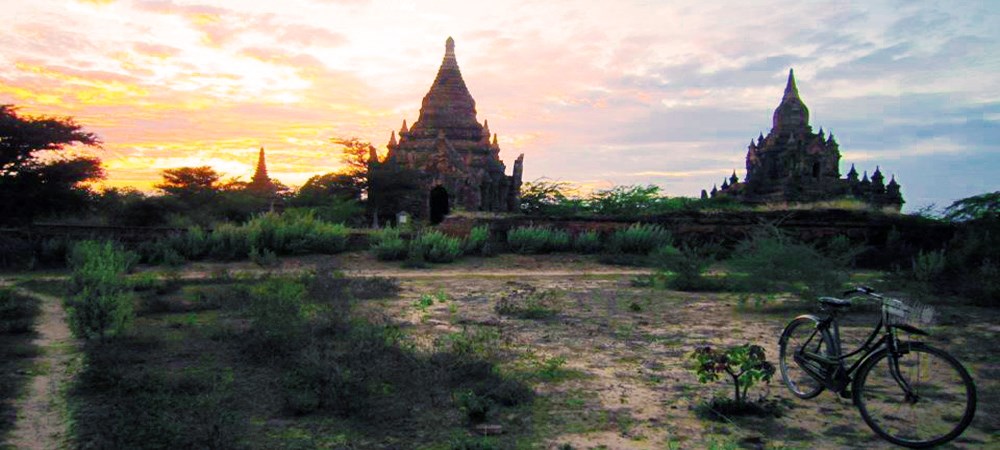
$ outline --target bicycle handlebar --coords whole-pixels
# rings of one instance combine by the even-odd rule
[[[846,296],[857,293],[860,293],[872,296],[878,298],[882,298],[882,296],[876,293],[874,289],[867,286],[861,285],[847,291],[845,291],[843,295]]]

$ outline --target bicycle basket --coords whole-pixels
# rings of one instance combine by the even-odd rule
[[[887,299],[883,300],[883,306],[889,325],[929,325],[933,323],[935,312],[933,307],[911,300],[905,301],[897,299]]]

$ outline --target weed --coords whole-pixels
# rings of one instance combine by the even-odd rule
[[[559,291],[546,291],[538,292],[533,286],[524,285],[511,290],[500,297],[493,309],[499,314],[525,319],[545,319],[556,315],[560,312],[557,301],[560,295]]]
[[[261,267],[274,267],[279,265],[280,263],[275,252],[269,249],[259,250],[256,246],[252,246],[248,256],[252,262]]]
[[[434,299],[431,295],[427,294],[422,294],[419,299],[414,302],[412,306],[416,307],[422,311],[426,311],[429,307],[433,305]]]
[[[547,359],[541,363],[536,372],[537,377],[548,382],[555,382],[565,380],[570,374],[574,373],[572,371],[564,368],[567,361],[565,357],[560,356]]]

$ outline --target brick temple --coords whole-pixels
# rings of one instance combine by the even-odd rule
[[[372,190],[377,192],[381,186],[393,183],[393,174],[409,173],[414,179],[414,189],[393,191],[392,198],[382,199],[380,207],[385,215],[385,203],[391,203],[395,213],[404,211],[418,218],[427,219],[432,223],[438,223],[451,211],[457,208],[471,211],[513,212],[519,210],[519,195],[523,166],[523,153],[515,160],[511,175],[505,175],[506,167],[499,155],[500,150],[496,134],[491,134],[487,121],[478,123],[475,102],[462,77],[455,54],[454,40],[449,37],[446,42],[444,57],[433,84],[423,99],[418,120],[408,129],[405,119],[400,130],[392,133],[387,147],[389,152],[383,161],[373,158],[371,171],[382,174],[382,182],[373,183]]]
[[[832,134],[826,136],[822,128],[815,134],[809,124],[809,110],[799,96],[792,69],[790,70],[783,97],[772,118],[772,128],[767,136],[760,134],[756,140],[751,139],[746,158],[746,176],[741,183],[735,172],[719,186],[714,186],[710,194],[703,191],[702,196],[734,198],[747,203],[811,202],[844,198],[856,198],[877,207],[889,207],[899,210],[903,203],[900,187],[893,176],[887,185],[879,167],[875,168],[870,180],[866,171],[860,180],[853,164],[846,178],[841,178],[839,170],[840,156],[839,147]]]

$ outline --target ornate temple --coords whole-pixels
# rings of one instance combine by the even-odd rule
[[[832,134],[826,136],[822,128],[815,134],[809,124],[809,110],[800,98],[795,82],[794,73],[790,70],[782,101],[773,114],[772,127],[767,136],[759,135],[756,140],[751,139],[746,159],[746,176],[741,183],[735,172],[719,186],[713,186],[711,197],[731,197],[747,203],[811,202],[849,197],[856,198],[878,207],[901,208],[903,201],[899,185],[893,177],[887,185],[878,167],[869,179],[867,171],[860,180],[853,164],[846,178],[841,178],[839,170],[840,156],[839,147]],[[703,191],[702,196],[706,198],[710,194]]]
[[[260,196],[274,196],[278,190],[277,186],[270,178],[267,171],[264,148],[260,147],[258,159],[255,171],[249,183],[247,184],[246,189],[250,192]]]
[[[388,154],[381,162],[372,151],[370,166],[372,199],[377,199],[378,209],[382,214],[403,212],[438,223],[452,210],[458,207],[468,211],[512,212],[519,209],[519,195],[523,166],[523,153],[515,160],[511,175],[505,175],[506,167],[500,157],[496,134],[491,134],[487,120],[480,124],[477,119],[475,102],[465,84],[456,59],[453,39],[449,37],[446,42],[445,55],[434,82],[423,99],[418,120],[408,129],[405,119],[400,130],[392,133],[388,145]],[[393,189],[404,175],[411,178],[412,189]]]

